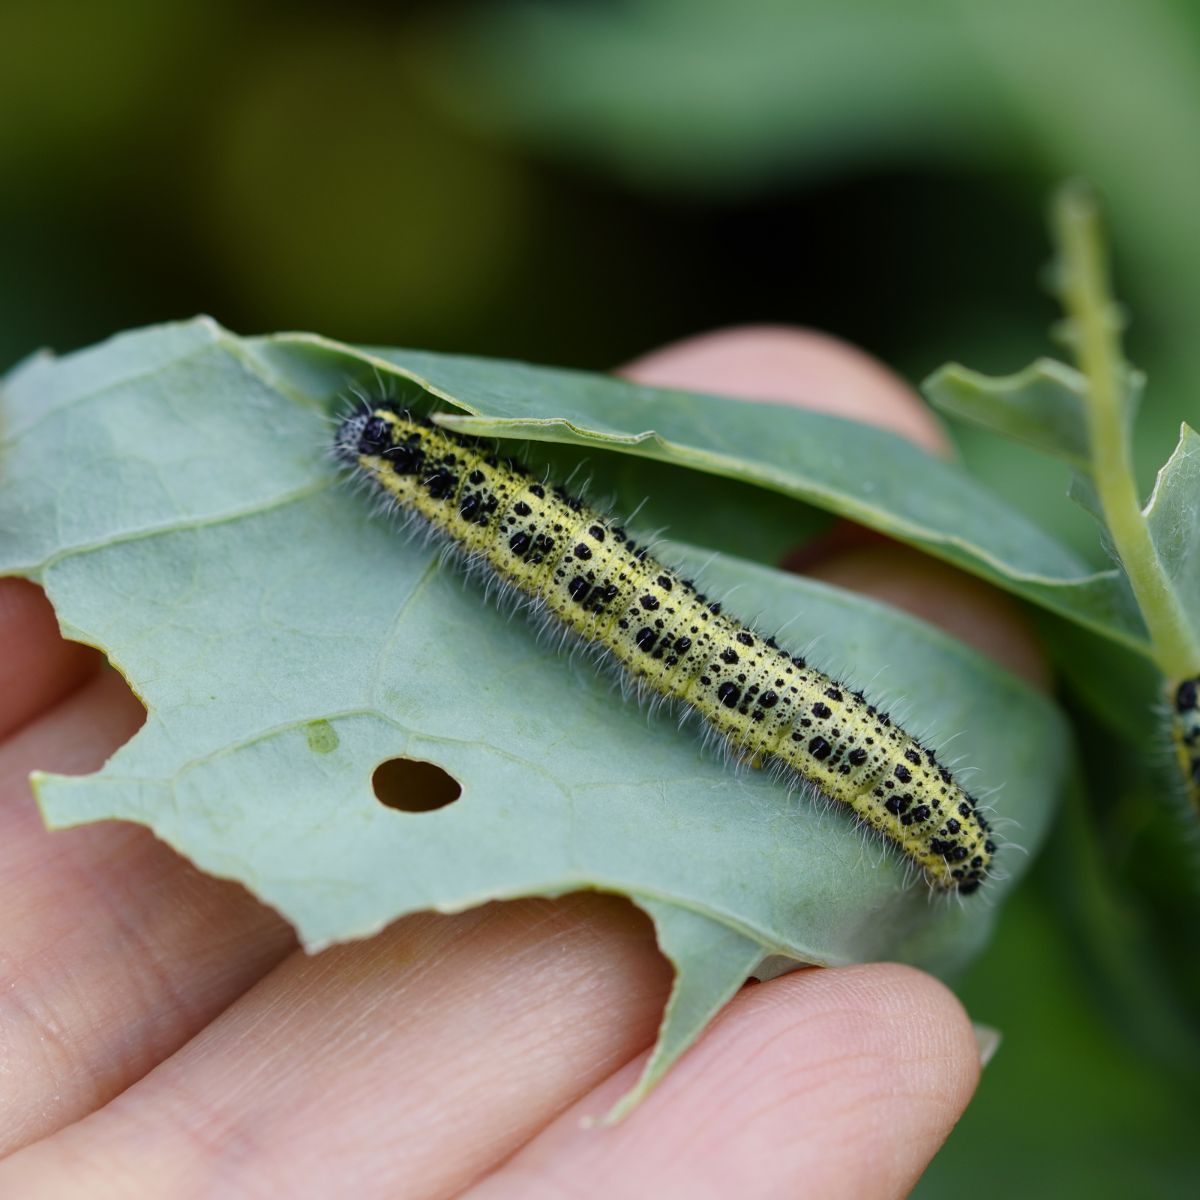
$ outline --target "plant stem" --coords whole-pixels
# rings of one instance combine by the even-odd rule
[[[1068,186],[1057,197],[1053,216],[1060,257],[1061,299],[1077,339],[1075,350],[1078,364],[1088,383],[1087,417],[1093,481],[1113,544],[1131,585],[1149,631],[1157,664],[1169,680],[1200,670],[1200,652],[1160,562],[1140,505],[1133,471],[1125,393],[1125,376],[1116,307],[1111,295],[1097,207],[1089,191],[1079,186]]]

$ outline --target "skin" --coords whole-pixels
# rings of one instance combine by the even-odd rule
[[[943,985],[911,968],[886,964],[803,971],[744,989],[643,1106],[617,1128],[585,1128],[580,1118],[601,1113],[631,1084],[651,1043],[671,979],[647,920],[624,901],[592,895],[491,904],[461,915],[406,917],[375,938],[310,957],[298,951],[286,925],[237,886],[203,877],[140,827],[116,823],[46,834],[25,783],[30,770],[93,771],[140,726],[143,711],[120,679],[87,650],[60,640],[46,599],[28,582],[0,580],[0,1160],[0,1195],[26,1197],[397,1197],[538,1200],[562,1197],[893,1197],[907,1194],[964,1109],[978,1081],[981,1054],[963,1008]],[[676,344],[633,363],[625,373],[646,383],[686,386],[825,409],[883,425],[941,452],[945,437],[917,397],[879,364],[829,337],[783,328],[734,329]],[[1045,670],[1019,613],[998,593],[896,545],[851,534],[833,537],[808,572],[889,600],[942,624],[1038,684]]]

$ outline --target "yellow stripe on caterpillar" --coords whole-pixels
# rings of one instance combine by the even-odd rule
[[[849,807],[860,821],[883,835],[919,866],[935,888],[971,894],[986,877],[995,847],[975,802],[931,752],[866,699],[723,612],[676,572],[653,558],[610,518],[499,456],[490,445],[453,434],[412,413],[381,406],[345,418],[336,434],[337,455],[407,512],[418,515],[468,557],[520,592],[586,643],[604,651],[636,684],[693,710],[745,760],[779,767]]]

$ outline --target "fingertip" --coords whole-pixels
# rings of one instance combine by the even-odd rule
[[[945,984],[918,969],[900,964],[878,963],[801,971],[743,991],[730,1007],[724,1056],[739,1063],[768,1062],[772,1072],[753,1089],[741,1089],[746,1103],[745,1122],[765,1120],[778,1134],[788,1127],[809,1130],[809,1143],[792,1160],[793,1179],[824,1177],[830,1195],[907,1194],[964,1111],[980,1080],[981,1057],[976,1035],[961,1002]],[[725,1115],[738,1123],[737,1111]]]
[[[882,1025],[898,1033],[890,1057],[903,1068],[926,1077],[931,1086],[931,1094],[941,1094],[952,1121],[960,1115],[978,1085],[982,1064],[979,1042],[968,1013],[955,993],[943,981],[914,967],[897,963],[877,963],[836,969],[835,987],[847,987],[863,1000],[865,1013],[857,1033],[866,1044],[876,1041],[875,1031]]]
[[[853,1076],[864,1065],[867,1077],[886,1081],[888,1086],[932,1098],[952,1122],[962,1111],[978,1083],[981,1067],[980,1049],[970,1018],[955,994],[940,980],[914,967],[897,963],[873,963],[841,967],[798,971],[742,991],[722,1018],[737,1022],[746,1038],[761,1037],[763,1029],[775,1025],[787,1039],[797,1061],[807,1060],[806,1070],[819,1066],[815,1082],[833,1093],[855,1086]]]
[[[904,380],[868,353],[827,333],[781,325],[747,325],[715,331],[677,341],[640,357],[623,368],[621,374],[647,385],[693,390],[784,404],[825,413],[889,430],[935,454],[949,454],[950,443],[938,420],[917,394]]]
[[[549,1125],[474,1194],[494,1200],[530,1195],[534,1184],[550,1193],[561,1180],[583,1180],[579,1195],[815,1195],[835,1200],[864,1196],[907,1195],[962,1113],[980,1077],[980,1054],[969,1019],[952,992],[931,977],[904,965],[874,964],[840,968],[803,970],[742,990],[640,1106],[620,1123],[602,1128],[582,1128],[581,1119],[604,1112],[634,1081],[641,1063],[632,1063]]]

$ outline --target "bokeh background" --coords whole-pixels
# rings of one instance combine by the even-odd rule
[[[45,345],[63,352],[130,326],[207,311],[239,333],[305,328],[354,342],[417,346],[605,369],[662,342],[725,324],[760,320],[815,325],[863,345],[915,381],[950,357],[993,372],[1013,370],[1047,350],[1054,307],[1038,283],[1048,252],[1043,213],[1052,186],[1069,175],[1092,179],[1107,203],[1121,293],[1131,312],[1130,356],[1151,374],[1136,446],[1144,484],[1171,450],[1181,417],[1200,423],[1200,6],[1188,0],[524,0],[487,3],[233,3],[229,0],[3,0],[0,20],[0,368]],[[974,1105],[921,1185],[918,1196],[1193,1196],[1199,1187],[1200,917],[1194,881],[1200,860],[1161,801],[1162,782],[1139,768],[1150,732],[1138,702],[1106,714],[1078,711],[1084,774],[1050,851],[1004,916],[995,947],[959,986],[973,1014],[1006,1036]],[[1006,496],[1099,563],[1104,560],[1088,518],[1064,502],[1062,469],[965,429],[954,430],[966,463]],[[1045,623],[1059,656],[1145,685],[1136,668]]]

